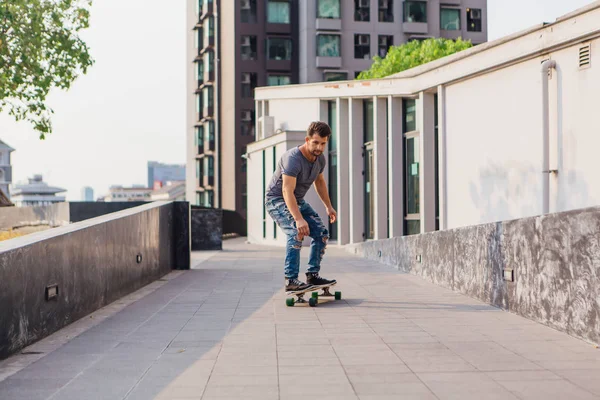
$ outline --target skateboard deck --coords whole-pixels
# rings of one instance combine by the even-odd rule
[[[296,296],[296,299],[292,298],[286,298],[286,306],[293,306],[297,303],[308,303],[310,307],[314,307],[318,305],[319,301],[318,302],[319,297],[333,297],[337,300],[341,300],[341,292],[337,291],[332,294],[329,289],[337,284],[336,282],[326,285],[321,285],[316,287],[312,287],[306,290],[298,291],[290,291],[286,292],[286,296]],[[304,299],[304,295],[309,292],[312,292],[311,298],[308,301]],[[322,294],[317,293],[320,289],[324,290]]]

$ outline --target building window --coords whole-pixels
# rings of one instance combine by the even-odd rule
[[[215,123],[213,120],[209,120],[211,121],[208,121],[208,139],[210,142],[214,142],[215,138]]]
[[[196,96],[196,111],[198,115],[198,120],[201,120],[203,117],[203,111],[204,113],[203,106],[203,97],[201,93],[198,93]]]
[[[325,72],[324,73],[324,81],[339,81],[346,80],[348,79],[347,72],[329,71]]]
[[[340,47],[340,43],[341,39],[340,35],[317,35],[317,56],[326,57],[341,57]]]
[[[253,98],[253,91],[257,85],[257,73],[242,73],[242,98]]]
[[[393,44],[393,36],[391,35],[380,35],[378,38],[378,53],[379,57],[384,58],[385,58],[389,49]]]
[[[379,22],[394,22],[393,9],[393,0],[380,0],[378,1],[379,5],[378,9],[379,13]]]
[[[416,101],[414,100],[408,99],[404,101],[404,113],[403,130],[405,133],[412,132],[417,130],[416,123]]]
[[[354,19],[355,21],[368,22],[370,21],[370,0],[354,0],[355,6]]]
[[[195,41],[195,46],[197,49],[199,55],[204,46],[204,37],[203,28],[201,27],[199,28],[198,28],[194,35]]]
[[[355,34],[354,47],[354,59],[370,59],[370,35],[366,34]]]
[[[201,61],[197,63],[197,74],[198,86],[200,86],[203,84],[204,80],[204,62],[202,59]]]
[[[329,194],[332,205],[334,209],[338,209],[338,202],[337,167],[337,101],[327,101],[328,109],[328,122],[332,133],[328,145],[329,145],[328,154],[329,159],[328,163],[329,167]],[[329,224],[330,237],[333,241],[337,239],[337,229],[331,224]]]
[[[212,86],[207,86],[203,89],[204,99],[204,105],[208,108],[209,108],[213,107],[214,103],[213,102],[213,94],[214,94]]]
[[[291,39],[287,38],[267,38],[267,60],[291,60],[292,52],[292,44]]]
[[[317,18],[340,19],[340,0],[317,0]]]
[[[241,2],[241,19],[242,23],[257,23],[257,11],[256,0],[237,0]]]
[[[255,110],[241,110],[241,136],[254,136],[255,118]]]
[[[269,75],[267,79],[267,85],[269,86],[273,86],[288,85],[292,82],[290,76],[284,75]]]
[[[405,1],[403,10],[404,14],[404,22],[417,23],[427,23],[427,2],[423,1]]]
[[[456,8],[446,8],[442,7],[441,10],[440,25],[440,29],[445,30],[452,31],[461,29],[460,24],[460,9]]]
[[[256,36],[242,36],[241,41],[241,60],[256,60],[257,56],[257,40]]]
[[[406,235],[420,234],[420,190],[419,186],[420,182],[420,139],[419,132],[416,132],[416,101],[413,99],[403,99],[403,106],[404,158],[405,177],[404,182],[405,203],[404,206],[404,231]]]
[[[282,1],[268,0],[267,17],[267,23],[286,24],[290,24],[290,3],[287,1]]]
[[[206,54],[206,60],[207,66],[206,68],[210,74],[211,73],[214,72],[214,55],[213,51],[208,51]]]
[[[363,71],[355,71],[355,79],[357,79],[362,72]]]
[[[210,44],[210,39],[211,41],[214,37],[214,17],[212,16],[206,20],[207,28],[204,29],[206,35],[206,39],[205,46],[211,45]]]
[[[204,131],[202,126],[200,126],[195,128],[196,132],[195,139],[195,145],[196,147],[201,146],[203,145],[204,135]]]
[[[471,9],[467,8],[467,30],[471,32],[482,32],[482,14],[481,9],[475,9],[471,8]]]
[[[202,205],[201,200],[201,193],[197,192],[196,193],[196,204],[197,206],[201,206]]]
[[[207,207],[211,207],[212,209],[214,202],[214,193],[212,190],[208,190],[204,192],[205,200],[205,204],[203,204]]]

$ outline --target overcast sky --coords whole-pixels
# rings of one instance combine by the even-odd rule
[[[96,63],[85,76],[79,78],[68,92],[53,92],[49,102],[56,112],[53,117],[54,133],[44,141],[25,123],[15,123],[7,115],[0,115],[0,139],[16,149],[13,155],[13,182],[22,181],[34,174],[41,173],[49,184],[67,189],[67,200],[81,201],[81,187],[92,186],[97,197],[106,193],[111,185],[145,184],[147,180],[147,160],[185,164],[185,0],[96,0],[92,8],[91,28],[83,35],[90,48]],[[493,40],[542,22],[551,22],[560,16],[593,2],[588,0],[488,0],[489,40]]]

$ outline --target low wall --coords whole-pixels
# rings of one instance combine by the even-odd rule
[[[222,250],[223,222],[223,211],[220,209],[205,208],[193,206],[191,208],[191,247],[193,251],[212,250]]]
[[[73,223],[82,221],[111,213],[116,212],[146,204],[149,204],[146,202],[69,202],[69,221]]]
[[[496,306],[594,343],[600,343],[600,207],[590,208],[517,220],[487,224],[431,233],[361,243],[346,246],[347,250],[369,259],[396,266],[400,270],[419,276],[431,282],[479,299]],[[515,280],[510,280],[511,273]]]
[[[156,202],[142,206],[42,232],[35,233],[0,243],[0,359],[5,357],[104,306],[146,285],[168,273],[171,269],[190,269],[189,203]],[[55,287],[58,291],[56,298],[46,299]]]
[[[69,213],[69,203],[59,203],[46,206],[24,207],[0,207],[0,230],[7,230],[27,226],[47,225],[52,227],[64,225],[68,224],[70,220]]]

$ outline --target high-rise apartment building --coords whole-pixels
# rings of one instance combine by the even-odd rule
[[[188,0],[187,105],[187,198],[193,204],[216,207],[237,211],[246,217],[246,146],[254,140],[259,116],[269,114],[267,110],[255,110],[254,91],[255,87],[353,79],[361,71],[369,68],[374,55],[385,56],[390,46],[433,37],[470,39],[476,45],[487,41],[487,0],[226,0]],[[268,103],[261,103],[261,107],[268,107]]]

